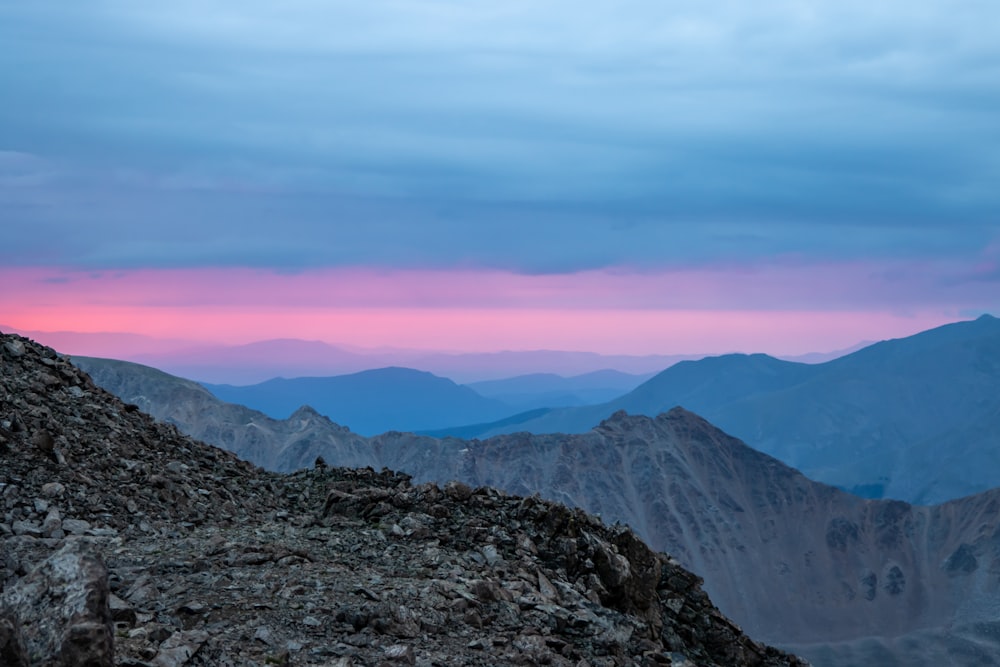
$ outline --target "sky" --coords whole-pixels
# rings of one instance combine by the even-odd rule
[[[622,354],[752,352],[799,354],[903,335],[1000,309],[1000,8],[993,0],[777,1],[486,1],[177,0],[167,3],[0,0],[0,325],[35,331],[121,332],[237,344],[272,338],[300,338],[359,346],[467,351],[557,349]]]

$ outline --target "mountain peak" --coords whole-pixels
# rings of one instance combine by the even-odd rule
[[[701,416],[678,405],[659,415],[659,418],[662,418],[674,420],[694,420],[707,423]]]
[[[293,412],[289,419],[325,418],[324,416],[308,404],[303,404]]]
[[[626,424],[631,418],[627,411],[623,409],[616,411],[600,423],[599,426],[608,426],[616,424]]]

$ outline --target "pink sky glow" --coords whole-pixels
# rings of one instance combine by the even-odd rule
[[[806,266],[789,263],[754,269],[735,267],[647,272],[625,270],[533,275],[481,270],[386,270],[343,268],[284,274],[240,268],[147,270],[92,273],[32,268],[0,270],[0,325],[31,331],[118,332],[195,342],[237,344],[276,338],[296,338],[369,348],[387,347],[466,352],[541,349],[590,351],[611,354],[705,354],[738,351],[789,355],[841,349],[861,341],[900,337],[969,316],[949,292],[960,280],[931,285],[919,276],[932,274],[917,266],[874,267],[861,264]]]

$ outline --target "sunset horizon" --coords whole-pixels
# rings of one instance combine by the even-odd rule
[[[551,350],[617,355],[713,355],[731,353],[764,353],[779,357],[834,352],[865,342],[903,337],[948,323],[990,314],[985,308],[948,309],[914,305],[883,310],[842,308],[825,310],[778,308],[774,303],[751,309],[739,309],[740,291],[753,290],[754,273],[742,273],[743,286],[737,286],[711,310],[682,304],[670,309],[656,303],[658,285],[682,282],[690,291],[721,291],[718,274],[709,277],[717,283],[692,285],[690,275],[602,273],[544,276],[529,276],[497,272],[374,272],[366,270],[336,270],[280,274],[257,270],[159,270],[106,272],[102,274],[34,269],[30,271],[0,270],[5,284],[17,287],[0,295],[0,324],[20,331],[101,335],[132,335],[144,337],[146,347],[179,349],[194,345],[238,345],[282,339],[317,341],[358,351],[393,349],[449,353]],[[477,299],[472,281],[490,283],[487,299]],[[446,294],[441,286],[458,280],[466,295]],[[340,285],[341,296],[324,289],[329,285]],[[760,282],[775,280],[774,276],[755,274]],[[593,291],[594,284],[605,284],[603,294]]]
[[[860,2],[820,4],[798,12],[779,2],[712,12],[702,6],[638,1],[627,12],[610,4],[457,8],[433,3],[353,7],[292,1],[277,12],[269,3],[178,3],[156,8],[125,3],[12,5],[0,9],[0,36],[9,46],[0,81],[12,102],[0,108],[0,323],[27,331],[113,332],[226,346],[289,337],[357,347],[456,352],[563,350],[623,355],[755,353],[790,356],[845,349],[864,341],[899,337],[1000,309],[1000,194],[992,142],[995,40],[975,10],[915,11],[900,2],[881,13]]]

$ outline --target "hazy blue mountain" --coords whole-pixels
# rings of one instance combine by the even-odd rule
[[[303,405],[307,405],[336,422],[364,435],[372,435],[392,430],[414,431],[439,428],[456,421],[479,422],[494,420],[509,415],[516,410],[499,401],[483,397],[471,389],[427,372],[404,368],[392,367],[332,377],[305,377],[290,379],[279,378],[248,386],[204,385],[215,395],[224,401],[241,404],[260,411],[276,419],[285,419]]]
[[[198,345],[164,353],[152,352],[135,356],[134,361],[164,370],[173,374],[206,382],[250,384],[277,377],[293,377],[322,374],[335,375],[361,371],[372,367],[372,360],[365,355],[352,350],[323,342],[294,339],[273,339],[238,345]]]
[[[612,355],[578,351],[538,350],[465,353],[428,352],[424,350],[388,348],[367,348],[290,338],[265,340],[236,345],[218,344],[182,339],[164,339],[134,334],[107,332],[103,333],[30,331],[2,325],[1,330],[18,333],[75,356],[129,360],[203,383],[247,385],[277,377],[336,376],[376,368],[396,366],[424,370],[465,384],[541,373],[561,376],[569,379],[603,373],[608,368],[624,374],[652,375],[682,360],[701,359],[705,354],[665,355]],[[810,363],[826,361],[858,348],[854,346],[845,350],[812,353],[782,358]],[[601,402],[614,396],[588,397],[587,403]],[[568,395],[556,393],[553,397],[563,401]]]
[[[778,358],[789,361],[813,364],[823,363],[846,355],[868,346],[872,345],[874,341],[863,341],[842,349],[826,352],[815,352],[793,355],[780,355]]]
[[[552,408],[537,408],[518,413],[494,422],[471,424],[463,426],[416,431],[417,434],[441,438],[447,437],[472,439],[477,437],[486,430],[495,430],[507,427],[513,427],[510,432],[517,432],[516,425],[536,419],[552,411]]]
[[[525,411],[544,408],[579,406],[609,401],[630,391],[654,375],[653,373],[631,374],[609,369],[567,377],[550,373],[536,373],[495,380],[468,383],[467,385],[481,395],[501,401],[518,410]]]
[[[604,355],[595,353],[551,350],[511,351],[484,353],[437,353],[406,349],[364,349],[296,339],[275,339],[240,345],[198,345],[173,342],[168,345],[149,340],[147,352],[129,354],[129,359],[184,377],[215,384],[252,384],[276,377],[335,376],[384,367],[403,367],[424,370],[462,383],[505,378],[538,372],[569,376],[613,368],[625,374],[651,374],[683,359],[699,358],[704,355]],[[84,356],[105,356],[123,342],[115,338],[102,345],[84,335],[65,334],[57,339],[85,349],[100,349],[100,354],[88,353]],[[134,341],[127,349],[137,348],[142,341]],[[45,333],[37,332],[35,337],[46,337]]]
[[[764,355],[732,355],[680,362],[618,399],[600,405],[553,410],[536,418],[503,425],[488,426],[463,435],[480,437],[517,431],[581,433],[619,409],[634,414],[656,415],[678,405],[696,412],[755,447],[803,471],[812,478],[874,497],[891,497],[918,503],[938,502],[991,488],[997,484],[996,470],[1000,470],[1000,320],[985,315],[977,320],[947,325],[906,338],[881,342],[829,362],[812,365],[783,361]]]
[[[533,419],[506,418],[503,424],[482,424],[478,432],[466,431],[469,437],[482,437],[524,430],[533,433],[581,433],[616,411],[625,410],[630,414],[656,415],[678,405],[703,413],[709,413],[716,407],[750,395],[795,384],[812,372],[815,366],[781,360],[762,354],[749,355],[731,354],[718,357],[681,361],[643,383],[630,392],[608,402],[593,405],[551,410]],[[452,434],[460,429],[446,428],[440,432]]]

